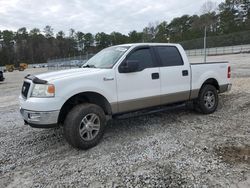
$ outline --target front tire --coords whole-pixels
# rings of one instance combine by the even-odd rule
[[[104,112],[101,107],[98,106],[94,104],[90,104],[86,103],[85,104],[81,104],[74,107],[68,114],[65,120],[64,125],[64,134],[66,139],[69,144],[76,148],[83,149],[88,149],[93,147],[97,145],[100,141],[101,140],[105,130],[106,122],[106,118]]]
[[[212,85],[203,85],[199,93],[198,99],[196,99],[195,104],[195,110],[204,114],[210,114],[217,110],[218,102],[218,93],[216,88]]]

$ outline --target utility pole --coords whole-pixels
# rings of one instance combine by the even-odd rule
[[[206,43],[207,33],[207,29],[205,25],[204,34],[204,63],[206,63],[206,54],[207,56],[206,51]]]

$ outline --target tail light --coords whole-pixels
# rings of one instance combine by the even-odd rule
[[[228,66],[227,78],[231,78],[231,68],[232,67]]]

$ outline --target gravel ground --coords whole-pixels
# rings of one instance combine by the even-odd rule
[[[66,143],[61,129],[35,129],[24,125],[18,110],[18,97],[24,76],[29,73],[45,72],[45,69],[30,69],[23,72],[5,73],[6,81],[0,85],[0,187],[205,187],[250,187],[250,54],[226,55],[225,56],[209,57],[209,60],[229,60],[233,66],[232,92],[220,95],[220,101],[218,109],[213,115],[202,115],[186,109],[182,109],[122,120],[116,120],[109,123],[102,142],[96,147],[86,151],[81,151],[73,148]],[[190,62],[196,62],[202,57],[192,57]]]

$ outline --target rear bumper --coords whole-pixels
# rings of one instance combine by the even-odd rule
[[[59,110],[57,111],[39,111],[31,111],[20,108],[20,112],[26,124],[28,124],[32,127],[39,128],[47,128],[58,127],[59,125],[57,123],[58,118],[59,114]]]
[[[219,92],[222,93],[230,91],[232,87],[232,86],[231,82],[230,84],[221,85],[220,88]]]

